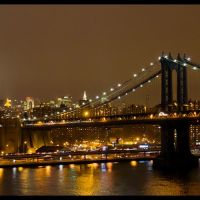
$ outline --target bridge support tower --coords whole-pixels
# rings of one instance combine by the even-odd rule
[[[174,61],[170,53],[169,54],[167,58],[163,54],[161,60],[160,58],[161,68],[161,107],[162,111],[167,112],[171,112],[171,107],[173,103],[173,85],[172,74],[173,70],[175,70],[177,75],[177,112],[181,112],[185,110],[184,106],[188,103],[187,90],[187,68],[181,65],[178,61],[183,62],[183,60],[180,56],[180,54],[178,54],[177,59]]]

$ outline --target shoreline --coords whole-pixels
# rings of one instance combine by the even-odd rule
[[[45,166],[52,165],[50,166],[61,165],[78,164],[84,164],[97,163],[114,162],[122,162],[139,161],[148,161],[153,160],[157,157],[142,157],[138,158],[120,158],[104,159],[84,160],[79,160],[61,161],[52,161],[28,162],[15,163],[5,164],[0,164],[0,168],[6,168],[23,167],[32,167]]]

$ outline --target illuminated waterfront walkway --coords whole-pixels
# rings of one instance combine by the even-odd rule
[[[40,166],[55,165],[59,165],[76,164],[81,164],[98,163],[113,162],[117,162],[134,161],[149,161],[154,159],[155,157],[156,156],[151,156],[147,157],[134,157],[116,158],[98,159],[84,159],[63,160],[59,160],[43,161],[45,160],[39,161],[19,161],[14,163],[12,162],[7,161],[3,162],[0,163],[0,168],[20,167],[29,167]]]
[[[77,152],[59,153],[31,154],[9,155],[1,156],[0,159],[0,168],[9,167],[16,167],[25,166],[29,167],[38,166],[50,165],[71,164],[82,164],[106,162],[113,162],[137,160],[151,160],[155,158],[159,153],[159,151],[151,151],[147,152],[143,151],[139,151],[133,150],[135,151],[127,150],[119,151],[117,152],[116,150],[112,152]]]

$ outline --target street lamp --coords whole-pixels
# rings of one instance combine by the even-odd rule
[[[88,117],[89,116],[89,112],[87,111],[84,112],[84,117]]]

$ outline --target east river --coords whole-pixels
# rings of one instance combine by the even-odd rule
[[[200,167],[189,171],[183,171],[167,173],[166,172],[156,171],[152,169],[152,161],[132,161],[130,162],[106,163],[76,164],[52,166],[48,166],[29,168],[24,168],[20,167],[14,168],[0,168],[0,195],[77,195],[200,195]]]

